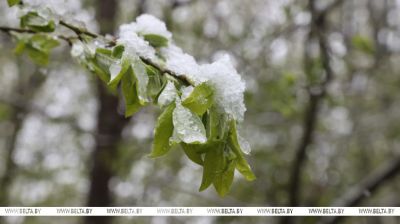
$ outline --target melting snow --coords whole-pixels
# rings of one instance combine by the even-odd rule
[[[169,104],[173,101],[174,101],[177,96],[177,91],[174,85],[170,80],[167,84],[161,93],[158,98],[158,104],[162,106],[165,106]]]
[[[185,107],[181,105],[180,101],[176,101],[176,107],[173,113],[173,119],[174,131],[176,131],[177,137],[186,143],[205,143],[207,140],[206,136],[206,132],[201,120],[198,116]]]

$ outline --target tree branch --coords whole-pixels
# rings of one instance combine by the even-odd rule
[[[79,28],[67,23],[66,22],[61,20],[60,23],[63,26],[73,31],[77,36],[78,37],[68,37],[61,35],[53,35],[58,38],[66,41],[69,45],[70,46],[72,46],[73,42],[74,39],[78,39],[82,41],[83,41],[82,36],[82,35],[86,35],[90,37],[95,38],[101,37],[101,35],[90,32]],[[193,83],[189,80],[187,78],[184,74],[178,74],[153,61],[150,59],[140,56],[140,58],[145,64],[150,65],[154,67],[159,70],[162,74],[166,73],[181,81],[186,85],[190,85],[194,86],[194,83]],[[4,32],[8,34],[11,34],[11,32],[26,33],[32,34],[39,33],[41,33],[33,30],[0,26],[0,31]],[[116,44],[115,41],[111,41],[109,46],[113,46]]]
[[[320,57],[323,67],[323,71],[321,75],[322,79],[319,84],[315,85],[312,82],[308,89],[309,103],[304,119],[303,127],[303,133],[296,151],[294,161],[291,170],[289,185],[289,206],[298,206],[302,184],[301,183],[302,172],[306,159],[306,154],[307,150],[312,143],[321,103],[325,97],[327,87],[334,75],[330,62],[329,48],[327,40],[325,36],[326,28],[326,16],[327,10],[320,12],[317,11],[314,0],[310,0],[309,7],[312,17],[312,21],[310,25],[310,40],[315,36],[318,42],[320,50]],[[306,51],[305,60],[306,60],[305,65],[307,68],[310,64],[310,58]],[[288,218],[284,218],[282,223],[291,223],[292,219]],[[340,4],[340,0],[335,4]]]
[[[366,177],[361,183],[355,186],[348,191],[341,197],[335,202],[334,202],[332,206],[339,207],[350,207],[358,205],[370,195],[376,191],[386,183],[395,177],[400,173],[400,155],[388,162],[386,162],[377,169],[372,173]],[[325,224],[334,224],[339,222],[343,217],[325,217],[319,222]]]

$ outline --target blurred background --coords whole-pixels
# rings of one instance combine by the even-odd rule
[[[89,29],[94,32],[116,34],[119,24],[132,22],[141,13],[150,13],[165,21],[177,45],[196,57],[199,62],[210,62],[223,53],[229,53],[247,85],[246,100],[247,110],[241,132],[250,141],[252,152],[248,159],[257,177],[254,182],[248,182],[237,174],[231,192],[224,198],[219,198],[212,188],[198,193],[202,173],[201,168],[187,159],[178,147],[165,157],[153,160],[145,157],[150,151],[155,120],[161,110],[153,106],[146,107],[130,119],[125,119],[118,112],[118,98],[107,91],[94,74],[90,74],[69,56],[69,47],[65,44],[54,51],[50,65],[45,68],[36,67],[27,57],[17,57],[13,55],[14,42],[5,33],[0,35],[0,206],[334,206],[400,206],[400,121],[400,0],[251,0],[101,0],[65,1],[76,17],[86,22]],[[367,223],[400,223],[400,218],[384,217],[329,219],[313,217],[295,219],[266,217],[154,217],[132,218],[80,218],[9,217],[0,219],[0,223],[87,223],[110,224],[139,223]],[[14,10],[7,7],[6,1],[0,1],[0,25],[18,26],[18,16]]]

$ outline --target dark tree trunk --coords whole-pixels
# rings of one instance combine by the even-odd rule
[[[117,154],[117,147],[121,140],[121,134],[128,121],[123,115],[118,114],[117,110],[118,106],[118,98],[110,93],[105,86],[100,80],[97,80],[97,87],[99,106],[97,121],[97,128],[95,148],[92,155],[92,166],[90,174],[90,186],[87,204],[87,206],[95,206],[99,207],[108,206],[112,206],[112,196],[109,187],[109,181],[114,175],[111,165],[116,158]],[[117,1],[113,0],[102,0],[98,5],[98,11],[97,16],[100,23],[101,31],[102,34],[109,33],[113,33]],[[111,217],[87,217],[85,221],[88,224],[107,224],[111,222]]]

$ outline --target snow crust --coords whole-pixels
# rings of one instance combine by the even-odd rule
[[[218,108],[229,114],[238,121],[242,121],[246,110],[244,103],[244,99],[245,83],[242,81],[240,76],[234,67],[229,55],[226,54],[216,61],[210,64],[199,65],[191,55],[185,53],[178,47],[172,44],[166,48],[162,49],[161,53],[166,59],[166,67],[180,76],[184,76],[196,85],[208,81],[213,85],[215,93],[215,98]]]
[[[120,44],[124,46],[125,48],[124,54],[129,57],[137,57],[137,55],[150,59],[155,60],[156,56],[154,48],[150,46],[150,44],[141,37],[140,38],[136,32],[135,23],[130,23],[132,24],[125,24],[120,26],[119,37],[116,44]]]

